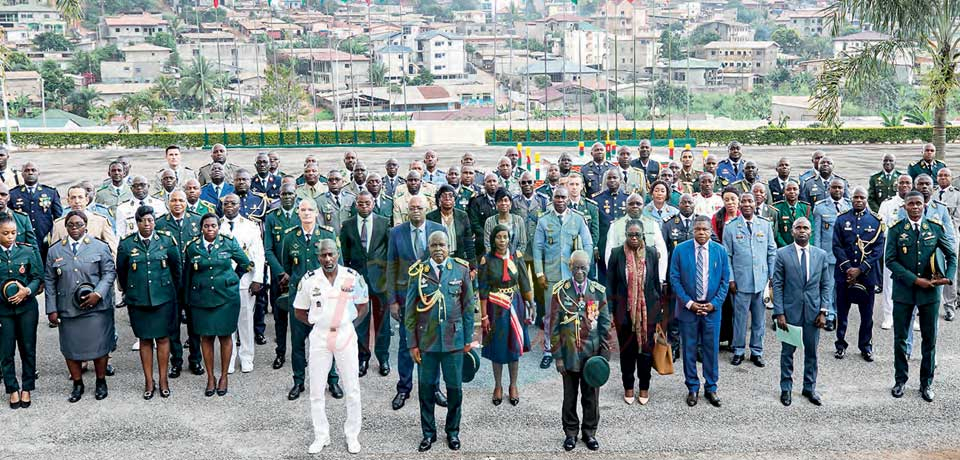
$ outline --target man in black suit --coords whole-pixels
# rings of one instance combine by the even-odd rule
[[[474,248],[483,248],[486,242],[484,240],[484,226],[487,218],[497,214],[494,196],[499,185],[496,174],[492,173],[488,173],[484,176],[483,185],[483,192],[474,196],[470,201],[468,205],[467,211],[470,218],[471,228],[475,238],[474,243]]]
[[[357,326],[359,357],[359,377],[366,376],[370,355],[370,323],[372,318],[376,338],[374,352],[380,365],[379,372],[383,377],[390,373],[389,356],[390,332],[389,315],[384,315],[386,305],[385,298],[385,273],[390,223],[388,219],[373,213],[373,195],[364,189],[356,198],[356,206],[357,216],[349,218],[342,223],[340,237],[344,264],[362,275],[369,289],[370,297],[370,312]]]
[[[785,199],[784,193],[786,184],[789,178],[791,170],[789,159],[785,158],[780,158],[776,166],[777,176],[768,181],[768,192],[769,204],[776,203]]]
[[[455,207],[457,201],[455,187],[445,184],[440,186],[436,194],[436,200],[437,208],[426,215],[426,220],[442,224],[447,230],[447,234],[451,237],[449,242],[450,256],[469,261],[471,273],[475,274],[477,257],[475,246],[474,235],[471,228],[470,220],[466,212]]]

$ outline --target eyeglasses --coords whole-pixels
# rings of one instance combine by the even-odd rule
[[[629,238],[637,238],[642,236],[642,233],[638,232],[627,232],[626,235]]]
[[[65,226],[67,228],[83,228],[86,224],[82,222],[78,222],[80,223],[66,223]]]
[[[526,181],[520,181],[520,184],[523,185],[529,185],[534,184],[534,181],[530,180]]]

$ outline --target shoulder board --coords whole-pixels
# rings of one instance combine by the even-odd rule
[[[870,176],[871,180],[872,179],[879,177],[884,174],[883,171],[882,171],[875,173]]]
[[[841,212],[838,216],[838,217],[846,215],[852,212],[853,210],[852,208],[847,210],[843,212]]]
[[[873,211],[868,207],[866,210],[870,215],[879,220],[880,220],[882,224],[882,220],[878,213],[877,213]]]
[[[112,184],[108,182],[109,183],[104,183],[97,187],[95,191],[95,193],[105,189],[112,188]]]
[[[523,253],[519,250],[516,251],[516,256],[521,258],[523,257]]]
[[[922,161],[923,160],[919,160],[914,163],[911,164],[910,167],[916,166],[920,166]]]
[[[936,225],[936,226],[940,228],[940,230],[944,230],[944,227],[940,221],[936,218],[931,218],[929,217],[925,219],[926,221]]]
[[[13,211],[13,213],[19,214],[25,217],[29,217],[26,213],[20,210],[11,208],[7,208]]]
[[[313,276],[315,273],[315,271],[313,270],[309,270],[311,271],[306,272],[304,276],[304,278]]]
[[[594,198],[606,192],[606,190],[602,190],[604,191],[599,191],[593,194],[590,198]]]
[[[30,248],[34,247],[34,246],[28,243],[22,242],[15,242],[16,247],[17,246],[30,247]]]
[[[756,219],[760,219],[760,220],[769,222],[769,219],[765,217],[758,214],[755,214],[754,217]]]
[[[469,268],[470,265],[468,261],[459,258],[453,257],[453,260],[462,265],[468,268]]]
[[[251,195],[258,196],[262,199],[267,199],[266,194],[255,191],[251,189],[249,192]]]
[[[581,216],[585,215],[584,214],[583,212],[576,209],[570,208],[568,206],[567,210],[571,211],[571,212]]]
[[[408,276],[412,277],[423,273],[424,269],[424,265],[422,261],[418,260],[408,268]]]
[[[289,229],[284,230],[284,234],[289,233],[299,228],[299,226],[294,226],[296,227],[287,228]]]
[[[586,197],[582,198],[588,203],[590,203],[595,205],[597,204],[596,201],[593,200],[589,198]]]
[[[161,235],[165,235],[166,236],[171,237],[171,233],[169,231],[165,230],[156,230],[157,233]]]
[[[380,198],[386,200],[390,201],[394,201],[394,198],[391,196],[383,195],[382,194]]]
[[[776,206],[783,203],[787,203],[786,202],[785,200],[780,200],[773,203],[772,202],[772,206]]]
[[[605,294],[605,285],[604,287],[601,283],[591,280],[590,281],[590,286],[600,293],[601,294]]]
[[[356,271],[349,267],[344,267],[346,268],[346,272],[352,275],[357,276],[361,276]]]
[[[846,179],[838,174],[834,174],[832,179],[831,180],[835,178],[838,179],[840,179],[846,181]]]
[[[194,244],[194,243],[199,241],[202,238],[199,236],[197,236],[193,238],[186,243],[187,246]]]
[[[816,202],[814,206],[817,206],[821,204],[822,203],[827,203],[828,200],[827,197]]]
[[[133,238],[137,236],[138,234],[138,232],[134,232],[132,233],[131,233],[122,238],[121,241],[125,241]]]
[[[328,230],[329,232],[334,233],[334,228],[330,226],[321,225],[317,226],[322,229]]]
[[[235,239],[232,235],[224,234],[220,234],[219,236],[226,240],[233,240]]]
[[[551,290],[552,294],[555,294],[562,290],[564,285],[567,281],[565,280],[558,282],[554,284]]]

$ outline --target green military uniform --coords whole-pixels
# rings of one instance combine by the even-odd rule
[[[798,200],[792,208],[786,200],[777,202],[772,205],[777,211],[777,215],[776,220],[772,222],[774,227],[775,240],[778,247],[783,247],[793,243],[792,227],[795,220],[802,216],[810,219],[810,205],[804,202]]]
[[[468,187],[461,186],[457,192],[456,197],[455,207],[466,212],[470,201],[476,194],[476,193],[472,188]]]
[[[590,233],[595,252],[599,250],[599,243],[600,231],[599,226],[600,222],[599,217],[599,208],[596,202],[586,197],[581,197],[581,201],[577,203],[570,202],[570,209],[578,211],[583,215]]]
[[[922,159],[909,166],[908,173],[914,180],[921,174],[928,174],[933,180],[935,184],[937,175],[939,170],[946,167],[946,165],[943,161],[935,159],[928,164]]]
[[[184,251],[184,301],[192,311],[193,328],[197,335],[223,337],[236,333],[240,310],[239,284],[242,273],[253,270],[254,264],[246,255],[238,242],[231,236],[220,234],[209,245],[202,236],[195,238],[186,244]]]
[[[548,198],[548,200],[552,200],[554,187],[550,185],[550,183],[545,181],[542,185],[536,188],[535,193],[541,194]]]
[[[730,186],[735,188],[742,193],[752,192],[753,185],[758,183],[762,184],[762,182],[758,179],[751,183],[747,182],[745,178],[731,183]]]
[[[201,217],[209,213],[216,214],[216,206],[206,201],[202,200],[198,200],[196,204],[192,205],[188,204],[187,207],[187,211],[191,213],[195,214]]]
[[[11,208],[7,208],[7,211],[14,220],[16,224],[17,232],[16,243],[24,243],[33,247],[38,247],[37,240],[34,229],[28,215],[20,211]],[[4,214],[4,212],[0,212],[0,216]]]
[[[899,176],[903,174],[899,171],[895,170],[888,174],[883,171],[877,172],[870,177],[868,183],[868,205],[873,212],[878,212],[882,202],[889,198],[897,195],[897,184]],[[934,181],[937,179],[933,177]]]
[[[323,239],[331,239],[336,241],[339,248],[339,241],[332,228],[317,224],[308,236],[300,225],[286,230],[282,240],[282,251],[279,258],[283,268],[282,272],[289,274],[288,295],[290,299],[295,299],[297,286],[306,273],[320,268],[318,253],[318,244]],[[291,328],[291,356],[294,385],[303,385],[305,380],[306,364],[306,340],[312,327],[297,320],[294,314],[294,309],[290,308],[288,320]],[[327,384],[333,384],[338,382],[338,375],[332,365]]]
[[[281,207],[270,211],[265,215],[263,223],[263,242],[266,262],[270,269],[271,277],[270,294],[270,303],[273,307],[273,315],[275,323],[276,340],[277,344],[275,351],[278,358],[286,355],[287,331],[289,323],[290,298],[285,298],[281,302],[280,281],[281,275],[285,273],[281,258],[283,251],[283,237],[288,230],[300,226],[300,221],[295,209],[291,209],[288,216]]]
[[[474,312],[478,304],[471,280],[469,262],[461,259],[448,257],[440,266],[439,278],[434,268],[432,260],[419,261],[409,268],[410,279],[404,309],[404,325],[406,329],[409,349],[419,348],[421,359],[418,371],[421,427],[424,438],[437,436],[434,409],[438,373],[442,366],[448,401],[445,431],[448,437],[458,436],[461,417],[463,350],[466,345],[472,342],[474,327]]]
[[[178,306],[178,316],[172,325],[171,342],[171,364],[175,366],[182,366],[183,360],[183,343],[181,337],[180,317],[186,317],[190,350],[189,362],[194,365],[199,365],[202,359],[201,353],[199,349],[200,345],[199,335],[194,334],[192,320],[192,311],[181,301]],[[200,235],[201,221],[200,216],[189,212],[185,212],[179,224],[172,214],[168,213],[156,219],[156,230],[160,233],[171,237],[179,244],[178,249],[183,252],[187,243]]]
[[[921,353],[920,387],[925,388],[931,386],[936,365],[935,351],[940,301],[940,291],[939,287],[921,288],[914,284],[917,278],[933,279],[934,274],[950,280],[956,280],[957,255],[943,226],[935,221],[921,218],[918,231],[908,217],[893,225],[888,232],[885,249],[884,260],[886,266],[892,273],[893,285],[892,290],[895,348],[895,383],[904,383],[908,380],[907,339],[912,322],[913,310],[917,308],[922,339]],[[937,254],[938,249],[942,252],[944,261]]]
[[[130,318],[130,323],[136,337],[143,339],[161,339],[169,336],[174,321],[178,319],[177,308],[178,292],[181,279],[181,255],[177,243],[173,237],[155,231],[145,242],[139,232],[135,232],[122,239],[117,249],[117,278]]]
[[[31,391],[35,390],[36,368],[36,347],[39,310],[35,296],[41,286],[44,276],[44,270],[37,247],[17,242],[8,249],[0,249],[0,283],[4,284],[9,280],[14,280],[30,290],[31,294],[16,305],[9,303],[4,296],[0,296],[0,365],[7,394],[17,391]],[[15,356],[18,345],[21,359],[21,378],[18,383],[16,376]]]
[[[713,173],[715,180],[714,179],[713,193],[720,193],[726,186],[730,184],[728,180],[725,178],[717,176],[716,173]],[[699,180],[693,183],[692,187],[693,193],[699,193],[700,189]]]

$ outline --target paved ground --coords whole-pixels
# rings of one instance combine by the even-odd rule
[[[730,354],[721,354],[720,389],[724,407],[715,409],[704,402],[688,409],[681,375],[653,377],[651,403],[645,407],[623,405],[617,372],[601,392],[600,454],[590,454],[581,444],[573,454],[562,452],[560,422],[561,382],[555,371],[538,369],[539,352],[528,353],[521,360],[520,406],[491,406],[492,374],[486,362],[474,382],[465,386],[465,406],[462,427],[463,452],[453,455],[439,442],[428,456],[415,454],[420,437],[415,395],[401,411],[390,410],[397,374],[381,378],[373,369],[362,381],[364,412],[361,458],[571,458],[575,455],[602,455],[606,458],[745,458],[749,459],[838,458],[911,458],[960,459],[960,442],[956,441],[957,415],[960,410],[960,324],[941,322],[936,385],[937,399],[932,405],[922,401],[917,391],[919,360],[912,360],[907,395],[899,401],[888,396],[893,377],[891,331],[875,330],[876,363],[865,363],[854,353],[841,362],[832,358],[832,338],[825,333],[821,339],[819,388],[826,405],[816,408],[795,394],[794,405],[786,409],[778,403],[778,345],[769,333],[764,341],[768,366],[761,370],[748,363],[736,368],[728,365]],[[93,376],[86,373],[88,395],[76,405],[65,402],[71,388],[58,347],[57,332],[41,323],[38,342],[40,378],[31,409],[14,411],[0,408],[0,458],[223,458],[304,457],[312,436],[307,398],[290,403],[285,396],[291,382],[289,366],[272,371],[273,345],[258,346],[254,373],[233,376],[228,397],[203,398],[204,378],[187,374],[171,382],[172,398],[142,401],[142,376],[137,354],[127,350],[133,339],[126,310],[116,311],[120,348],[113,356],[118,375],[109,379],[111,397],[99,403],[92,398]],[[116,156],[117,151],[17,152],[14,164],[28,157],[39,161],[43,181],[62,186],[79,178],[104,177],[107,160]],[[919,146],[825,147],[836,160],[838,172],[858,184],[879,164],[879,152],[901,152],[901,166],[919,150]],[[809,148],[747,148],[747,157],[758,158],[765,171],[783,154],[795,160],[795,171],[807,167]],[[345,417],[341,400],[329,403],[333,442],[321,458],[349,458],[340,428]],[[359,150],[362,158],[372,158],[370,169],[380,169],[387,154],[407,159],[423,151]],[[162,164],[158,152],[129,152],[138,171],[153,172]],[[285,169],[300,163],[306,151],[283,150]],[[500,148],[470,148],[483,157],[483,166],[489,167]],[[449,163],[468,147],[443,147],[440,161]],[[190,152],[189,164],[196,167],[206,161],[206,154]],[[234,153],[230,160],[249,165],[251,152]],[[320,152],[332,166],[341,152],[328,150]],[[854,313],[851,319],[851,343],[860,320]],[[268,320],[268,337],[272,337],[272,320]]]

